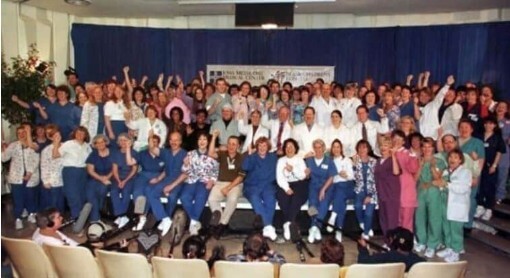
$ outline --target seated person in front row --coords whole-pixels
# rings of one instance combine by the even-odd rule
[[[361,238],[358,242],[358,249],[359,253],[358,258],[358,263],[363,264],[397,263],[405,263],[407,273],[414,264],[426,261],[426,260],[413,253],[413,240],[414,236],[412,232],[402,227],[398,227],[393,230],[388,231],[388,237],[391,250],[387,252],[383,253],[370,254],[365,240]]]
[[[243,250],[241,254],[234,254],[227,256],[227,261],[242,262],[269,262],[275,264],[282,264],[286,263],[285,258],[280,254],[272,250],[271,250],[265,237],[260,233],[253,233],[247,237],[243,244]]]
[[[33,234],[32,239],[39,245],[47,244],[60,246],[62,245],[77,246],[79,242],[77,242],[63,234],[63,233],[59,231],[62,225],[63,218],[60,213],[56,208],[50,208],[36,214],[36,220],[37,228]]]

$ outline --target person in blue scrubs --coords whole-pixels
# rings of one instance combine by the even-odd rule
[[[87,159],[86,161],[87,167],[87,171],[89,178],[87,184],[86,195],[87,193],[87,201],[92,204],[92,207],[89,218],[90,221],[100,221],[100,211],[103,206],[105,198],[112,184],[111,179],[113,175],[113,151],[108,148],[109,140],[105,135],[101,134],[95,136],[92,142],[94,149]]]
[[[35,102],[28,103],[19,98],[17,95],[13,95],[11,99],[14,103],[16,103],[22,107],[30,110],[30,112],[35,114],[35,124],[45,124],[49,123],[48,116],[43,116],[44,112],[47,113],[44,115],[50,114],[52,110],[53,110],[57,103],[56,90],[56,86],[52,84],[46,85],[45,95]],[[43,113],[41,113],[41,108],[42,110]]]
[[[112,159],[113,161],[113,180],[111,190],[111,196],[114,214],[118,218],[114,221],[120,229],[129,223],[129,219],[126,215],[129,205],[130,199],[133,189],[138,167],[138,153],[132,149],[133,140],[126,133],[122,133],[117,136],[117,144],[119,148],[114,154]]]
[[[322,139],[316,139],[313,143],[313,150],[315,155],[306,159],[305,162],[310,172],[309,174],[310,178],[308,204],[310,208],[313,207],[318,210],[318,214],[311,218],[311,226],[309,233],[308,242],[313,243],[322,239],[320,228],[322,227],[322,223],[316,219],[324,220],[329,209],[328,205],[321,205],[326,201],[319,201],[319,194],[322,187],[329,177],[328,171],[329,167],[334,167],[330,158],[324,155],[325,154],[326,146]]]
[[[158,182],[160,177],[164,176],[164,171],[165,163],[161,156],[156,155],[152,150],[160,145],[161,139],[158,135],[153,135],[149,139],[149,148],[139,153],[139,159],[138,164],[141,169],[138,174],[134,183],[133,196],[133,200],[136,208],[138,203],[145,204],[143,212],[139,216],[138,224],[133,229],[134,231],[138,231],[142,230],[146,222],[146,216],[149,206],[147,199],[146,192],[147,188],[153,186]],[[139,201],[145,198],[145,201]]]
[[[64,85],[57,87],[57,102],[53,109],[47,112],[49,118],[48,121],[55,124],[59,127],[60,133],[64,140],[70,139],[71,133],[75,128],[79,126],[80,122],[80,116],[81,114],[78,107],[69,101],[69,87]]]
[[[161,221],[158,227],[163,237],[169,230],[172,223],[171,218],[175,209],[182,190],[182,183],[174,187],[171,191],[163,192],[165,187],[169,185],[177,179],[178,179],[181,174],[181,169],[187,154],[185,150],[181,148],[182,142],[182,138],[181,134],[177,132],[172,132],[169,137],[169,141],[170,149],[160,149],[157,145],[153,147],[151,151],[162,159],[164,163],[164,173],[157,178],[154,185],[147,186],[145,192],[145,196],[147,196],[150,207],[157,221]],[[161,203],[160,198],[166,195],[167,201],[166,207]]]
[[[243,162],[242,169],[245,174],[243,194],[248,200],[256,214],[261,216],[264,225],[263,232],[264,236],[274,241],[277,237],[275,229],[272,224],[276,205],[276,171],[277,157],[276,153],[268,153],[271,148],[269,139],[265,137],[261,137],[256,140],[256,152],[247,156]]]

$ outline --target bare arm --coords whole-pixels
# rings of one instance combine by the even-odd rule
[[[392,169],[393,175],[400,175],[400,169],[399,164],[397,159],[396,154],[394,151],[392,154],[391,160],[392,158]]]
[[[169,76],[168,77],[167,82],[165,86],[165,92],[169,89],[172,81],[173,80],[173,76],[171,75]]]
[[[204,77],[204,71],[200,70],[202,71],[199,71],[199,75],[201,84],[202,85],[202,89],[205,88],[205,83],[206,85]]]
[[[111,123],[110,116],[104,116],[106,130],[108,134],[109,139],[113,140],[115,137],[115,133],[114,135]]]
[[[211,142],[210,142],[209,146],[208,155],[213,158],[216,159],[218,159],[218,154],[216,150],[216,141],[219,134],[218,130],[214,130],[212,134]]]
[[[166,186],[165,187],[163,191],[166,195],[167,194],[170,192],[177,186],[181,183],[185,181],[188,177],[189,176],[185,173],[182,173],[175,181],[170,184]]]
[[[26,109],[29,109],[30,107],[28,103],[20,99],[19,99],[17,95],[13,95],[11,98],[11,100],[15,103],[16,103],[22,107]]]
[[[130,70],[129,66],[125,66],[123,69],[124,78],[128,91],[129,100],[132,100],[133,87],[131,83],[131,80],[129,76],[129,70]]]

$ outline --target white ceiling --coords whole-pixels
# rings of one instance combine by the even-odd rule
[[[198,15],[233,15],[235,11],[233,4],[206,4],[180,5],[178,0],[92,0],[92,5],[85,7],[78,7],[67,4],[62,0],[29,0],[23,4],[55,11],[62,12],[84,17],[134,17],[138,18],[147,17],[168,17]],[[311,13],[343,13],[361,15],[376,15],[419,13],[432,13],[462,11],[469,11],[498,8],[510,8],[510,0],[337,0],[332,2],[314,3],[302,3],[296,4],[295,12],[304,14]],[[236,1],[241,3],[243,0]]]

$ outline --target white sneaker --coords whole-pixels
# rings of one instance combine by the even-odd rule
[[[263,236],[267,238],[268,238],[273,241],[276,240],[277,236],[275,229],[272,225],[268,225],[263,228]]]
[[[437,252],[436,255],[441,258],[445,258],[449,256],[453,251],[453,250],[449,248],[446,248],[442,250]]]
[[[118,227],[120,229],[122,228],[129,223],[129,218],[127,216],[123,216],[123,218],[122,216],[119,222]]]
[[[492,215],[492,211],[491,209],[487,209],[487,211],[486,209],[482,217],[483,220],[488,221],[491,219]]]
[[[370,238],[370,236],[363,233],[362,234],[362,238],[365,240],[369,240]]]
[[[20,230],[23,229],[23,223],[21,219],[19,218],[18,217],[15,221],[15,228],[16,230]]]
[[[465,249],[463,249],[458,253],[461,254],[465,254],[466,253]]]
[[[287,222],[283,224],[283,229],[284,231],[283,236],[284,234],[284,239],[288,241],[291,239],[290,226],[291,223],[289,222]]]
[[[336,219],[337,215],[335,212],[331,212],[331,214],[328,220],[328,224],[331,224],[329,225],[335,226]],[[335,230],[332,227],[328,225],[326,229],[328,232],[332,232]]]
[[[374,236],[374,233],[372,229],[371,229],[368,234],[371,238],[372,237]]]
[[[140,215],[138,223],[136,226],[134,226],[132,230],[135,231],[141,231],[144,227],[147,220],[146,216],[144,215]]]
[[[191,219],[189,229],[190,235],[198,235],[201,227],[201,223],[198,221]]]
[[[416,253],[420,253],[424,251],[426,247],[425,245],[417,243],[417,244],[414,245],[414,250]]]
[[[342,242],[342,232],[340,231],[336,231],[335,234],[335,239],[339,241],[340,242]]]
[[[30,213],[27,220],[28,220],[28,222],[35,224],[36,222],[36,214],[34,213]]]
[[[166,235],[169,231],[172,225],[172,220],[168,217],[164,217],[166,218],[163,218],[159,226],[158,225],[158,229],[159,229],[161,225],[161,235],[162,237]]]
[[[316,238],[315,233],[319,230],[317,226],[312,226],[309,230],[308,241],[311,245],[312,244],[314,243]],[[320,231],[319,232],[320,234]]]
[[[360,223],[359,225],[362,231],[364,231],[364,223]]]
[[[459,254],[453,251],[450,252],[449,256],[448,256],[444,258],[446,262],[452,263],[453,262],[458,262],[459,260]]]
[[[29,214],[27,210],[25,209],[23,209],[21,216],[21,218],[26,218]]]
[[[477,206],[476,211],[474,215],[474,218],[480,218],[483,214],[484,216],[485,211],[485,208],[481,206]]]
[[[430,259],[432,259],[433,258],[435,254],[435,250],[431,248],[427,248],[425,251],[424,256]]]
[[[322,239],[321,230],[317,227],[315,225],[316,230],[314,231],[314,235],[315,241],[321,241]]]

